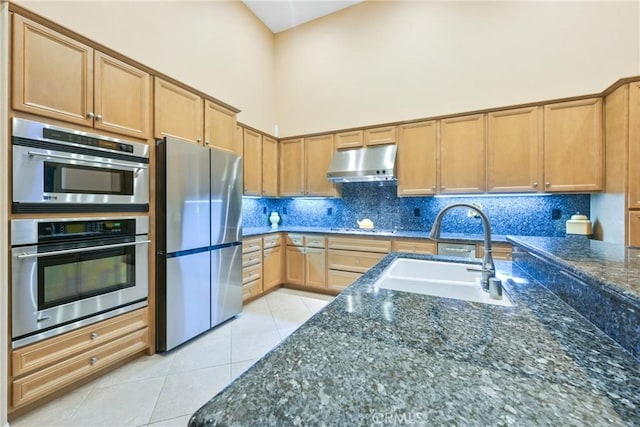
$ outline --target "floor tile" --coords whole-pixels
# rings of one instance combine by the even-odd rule
[[[165,420],[177,417],[191,415],[199,408],[227,385],[230,380],[230,365],[220,366],[175,374],[167,376],[151,418],[150,422]]]
[[[172,354],[165,353],[163,354],[157,354],[150,356],[143,356],[99,378],[93,383],[95,387],[105,387],[152,378],[164,377],[168,374],[173,358]]]
[[[184,416],[156,422],[147,425],[150,427],[184,427],[188,426],[188,422],[191,416]]]
[[[222,365],[228,365],[231,361],[231,331],[230,327],[225,327],[221,329],[215,329],[206,333],[194,340],[176,349],[172,352],[173,359],[168,373],[175,373]]]
[[[66,426],[68,422],[92,390],[92,385],[88,384],[65,395],[10,422],[11,427],[50,427]]]
[[[231,348],[231,359],[232,363],[259,358],[263,356],[281,341],[280,335],[275,327],[271,331],[267,332],[253,333],[249,333],[242,331],[232,333]]]
[[[106,387],[93,389],[73,416],[65,422],[65,426],[137,426],[149,423],[152,412],[165,380],[164,378],[153,378]]]
[[[250,359],[239,362],[233,363],[231,365],[231,381],[235,380],[238,377],[254,364],[259,359]]]

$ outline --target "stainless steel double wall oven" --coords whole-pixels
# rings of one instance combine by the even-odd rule
[[[12,136],[13,178],[12,213],[17,214],[11,222],[11,291],[12,347],[16,348],[130,311],[146,306],[149,286],[149,218],[145,215],[135,216],[126,212],[149,212],[149,145],[15,118]],[[43,213],[67,213],[63,219],[59,215],[43,218]],[[86,217],[91,212],[100,213],[100,217]],[[121,215],[108,215],[118,211]]]

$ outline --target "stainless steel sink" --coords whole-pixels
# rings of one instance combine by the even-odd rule
[[[383,272],[373,287],[379,288],[462,300],[502,306],[511,306],[515,305],[504,291],[501,299],[494,299],[490,297],[488,292],[483,291],[480,284],[481,272],[470,270],[479,268],[478,264],[456,263],[428,260],[420,260],[404,258],[397,258]]]

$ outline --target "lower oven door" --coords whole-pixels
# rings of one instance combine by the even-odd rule
[[[149,242],[147,234],[95,241],[12,248],[12,339],[16,348],[16,341],[24,344],[61,333],[107,317],[106,313],[132,305],[146,305],[149,284],[148,279]]]

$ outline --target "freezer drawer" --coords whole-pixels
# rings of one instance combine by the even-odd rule
[[[160,333],[164,332],[165,348],[159,347],[160,351],[169,350],[209,329],[210,329],[210,287],[209,282],[210,274],[209,251],[171,258],[166,260],[166,309],[164,325],[160,325]]]

